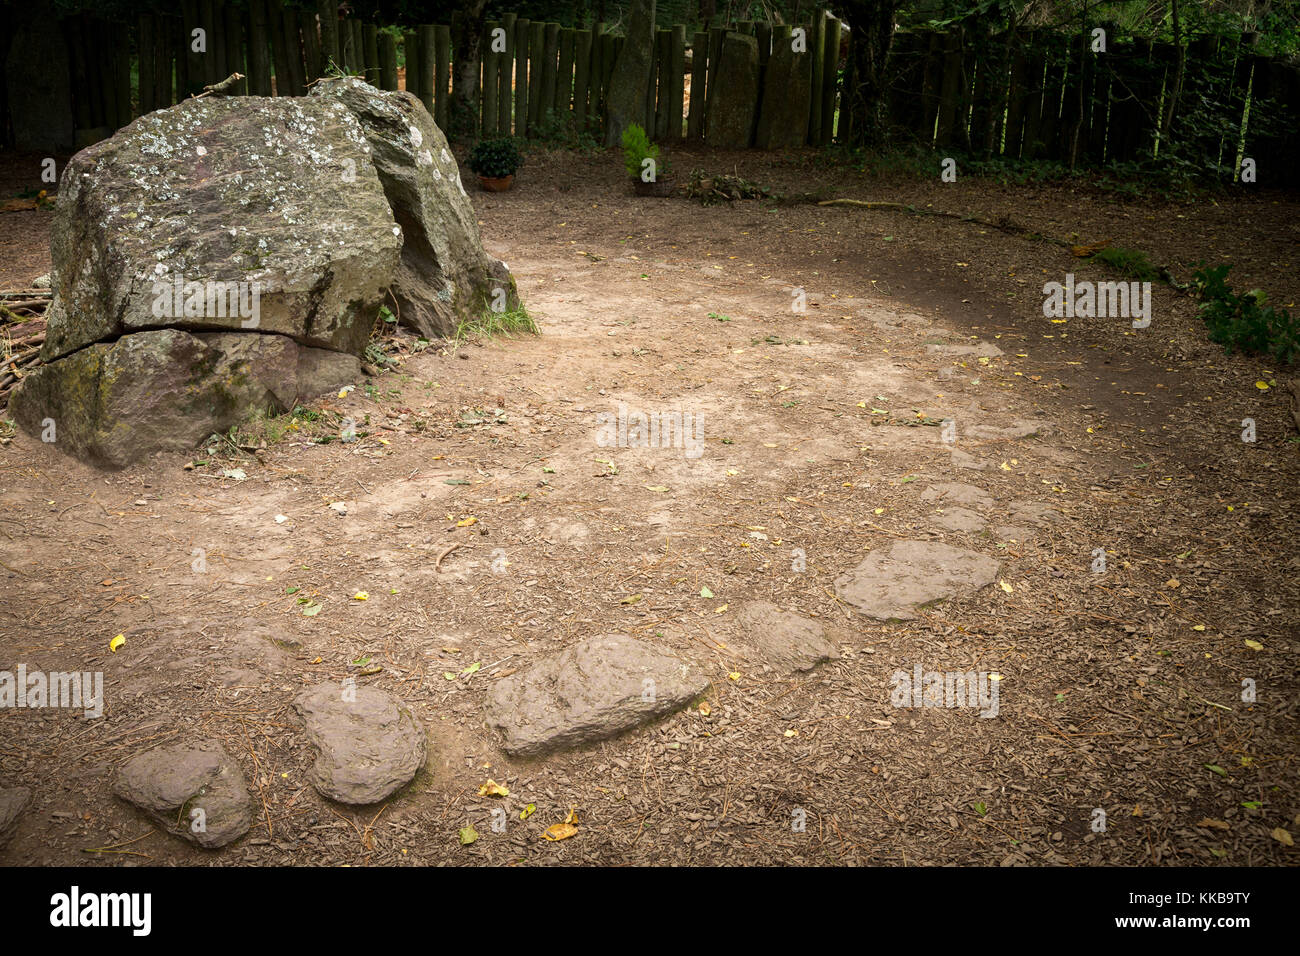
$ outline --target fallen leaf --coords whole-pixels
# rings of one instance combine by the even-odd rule
[[[1245,639],[1245,645],[1255,651],[1261,651],[1265,648],[1262,643],[1249,639]]]
[[[472,826],[468,826],[461,829],[459,833],[460,844],[463,846],[471,844],[478,839],[478,833]]]
[[[119,648],[125,644],[125,638],[123,634],[119,634],[112,639],[109,645],[110,651],[115,653]]]
[[[368,592],[364,591],[358,591],[354,596],[354,600],[360,601],[364,601],[368,600]]]
[[[711,709],[707,701],[705,701],[700,703],[698,710],[701,715],[708,716],[711,714]]]
[[[1211,828],[1225,830],[1229,830],[1230,826],[1227,822],[1220,820],[1209,818],[1203,818],[1194,825],[1203,828]]]
[[[519,819],[521,820],[525,820],[534,813],[536,809],[535,804],[530,803],[520,812]]]
[[[638,603],[642,600],[643,595],[639,593],[625,598],[620,601],[620,604],[627,605],[634,605]]]
[[[1279,842],[1287,846],[1294,846],[1294,841],[1290,832],[1283,828],[1278,827],[1271,830],[1271,836]]]
[[[701,588],[700,592],[700,596],[706,598],[714,598],[714,593],[706,586]]]
[[[1000,580],[999,583],[1000,588],[1005,592],[1011,593],[1015,590],[1012,585],[1004,580]]]
[[[479,796],[509,796],[509,789],[503,785],[497,784],[494,780],[490,779],[478,789]]]
[[[467,527],[476,523],[478,519],[474,516],[470,516],[456,523],[456,527]]]
[[[569,838],[578,833],[578,828],[570,824],[561,823],[552,825],[544,831],[543,836],[546,840],[554,842]]]

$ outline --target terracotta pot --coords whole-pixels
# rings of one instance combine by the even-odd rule
[[[493,177],[477,176],[482,190],[493,192],[499,192],[511,190],[514,178],[513,174],[503,177]]]

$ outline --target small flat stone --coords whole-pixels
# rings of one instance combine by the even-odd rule
[[[981,342],[977,344],[931,344],[927,346],[927,353],[958,357],[964,356],[987,357],[999,357],[1004,354],[1002,350],[993,344],[985,342]]]
[[[503,748],[509,755],[530,757],[606,739],[679,709],[706,690],[710,682],[694,668],[651,643],[620,634],[594,636],[540,660],[523,672],[499,679],[488,692],[485,710],[487,725],[503,735]]]
[[[947,530],[967,532],[977,531],[985,526],[985,519],[978,513],[962,507],[953,507],[945,509],[931,519],[936,525]]]
[[[1061,514],[1050,506],[1039,502],[1029,501],[1014,501],[1010,504],[1009,509],[1012,515],[1022,520],[1027,520],[1038,525],[1053,524],[1061,520]]]
[[[427,737],[420,721],[406,704],[392,694],[378,688],[327,683],[299,694],[294,706],[302,718],[307,737],[319,753],[312,770],[312,784],[325,797],[343,803],[361,805],[379,802],[409,783],[424,764],[427,756]]]
[[[0,847],[4,846],[15,830],[18,820],[30,801],[31,797],[31,792],[29,788],[21,786],[6,788],[0,788]]]
[[[769,602],[755,601],[746,605],[736,617],[740,635],[736,642],[778,670],[787,673],[803,672],[811,670],[820,663],[840,657],[838,647],[826,637],[823,625],[812,619],[784,610]]]
[[[867,617],[882,621],[915,619],[918,608],[940,600],[966,595],[992,583],[997,577],[998,561],[977,552],[933,541],[895,541],[891,545],[870,554],[854,569],[839,577],[835,584],[837,595]]]
[[[951,482],[931,484],[921,495],[921,500],[928,502],[932,501],[941,502],[945,507],[956,506],[971,508],[987,508],[993,505],[993,499],[987,492],[973,485]]]
[[[247,832],[253,820],[252,805],[243,773],[216,739],[162,746],[144,752],[130,759],[119,769],[113,789],[118,796],[145,811],[162,830],[205,848],[218,848],[236,840]]]

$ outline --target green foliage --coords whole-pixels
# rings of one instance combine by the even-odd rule
[[[1151,262],[1143,251],[1117,246],[1108,246],[1100,249],[1093,254],[1092,258],[1106,264],[1127,277],[1141,281],[1154,281],[1160,278],[1159,270]]]
[[[1234,293],[1226,281],[1231,264],[1200,268],[1193,273],[1193,281],[1201,301],[1199,311],[1208,328],[1210,340],[1222,345],[1229,354],[1235,351],[1270,355],[1283,364],[1293,364],[1300,356],[1300,317],[1294,317],[1284,310],[1267,305],[1267,296],[1259,289],[1243,294]]]
[[[524,162],[514,138],[506,137],[479,141],[471,150],[467,163],[470,169],[478,175],[487,178],[501,178],[512,175]]]
[[[454,335],[454,341],[459,342],[473,336],[478,336],[490,338],[499,335],[510,336],[520,334],[539,334],[539,328],[521,303],[517,308],[500,312],[488,308],[476,319],[462,321],[458,325]]]
[[[656,179],[665,175],[670,171],[670,165],[666,158],[661,159],[659,147],[651,142],[644,128],[635,123],[629,125],[622,134],[622,144],[626,171],[631,178],[640,180],[645,158],[654,160]]]

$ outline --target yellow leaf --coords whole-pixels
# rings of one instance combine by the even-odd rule
[[[878,515],[883,513],[885,509],[883,508],[877,508],[873,510],[874,514]]]
[[[727,475],[734,476],[738,474],[738,471],[735,469],[727,469]]]
[[[364,601],[368,600],[368,592],[364,591],[359,591],[354,595],[354,599],[360,601]]]
[[[1263,647],[1262,643],[1249,639],[1245,639],[1245,645],[1255,651],[1262,651]]]
[[[477,523],[477,517],[471,516],[457,522],[456,527],[467,527]]]
[[[701,715],[706,716],[711,715],[711,709],[707,701],[705,701],[700,703],[698,710]]]
[[[543,836],[546,840],[554,842],[569,838],[577,834],[578,830],[577,827],[570,824],[562,823],[552,825],[544,831]]]
[[[575,805],[570,808],[563,822],[567,825],[577,825],[578,821],[577,806]]]
[[[1002,462],[999,466],[1000,470],[1007,471],[1009,472],[1011,469],[1007,462]]]
[[[728,609],[729,605],[725,604],[715,609],[714,613],[719,614],[724,612]]]
[[[525,820],[535,812],[535,804],[529,803],[521,812],[519,816],[520,820]]]
[[[784,735],[785,737],[790,738],[798,736],[798,730],[795,729],[785,730]]]
[[[1206,630],[1206,626],[1202,624],[1192,625],[1192,630],[1202,632]]]
[[[1268,383],[1261,381],[1256,381],[1255,387],[1261,391],[1270,389]]]
[[[1004,592],[1011,593],[1015,590],[1012,585],[1004,580],[1000,580],[999,585]]]
[[[1278,827],[1271,830],[1271,837],[1287,846],[1294,846],[1294,841],[1292,835],[1284,828]]]
[[[639,603],[642,599],[642,594],[639,593],[625,598],[620,601],[620,604],[629,605],[633,605]]]
[[[457,674],[450,672],[444,672],[443,676],[447,680],[452,681],[456,680]]]
[[[728,678],[733,681],[738,681],[742,676],[740,672],[731,672],[728,674]]]
[[[479,788],[479,796],[509,796],[509,789],[503,785],[497,784],[494,780],[490,779]]]
[[[125,638],[123,634],[119,634],[110,641],[110,650],[115,653],[119,648],[125,644]]]
[[[1170,578],[1165,584],[1166,587],[1173,589],[1180,587],[1180,581],[1176,578]]]

